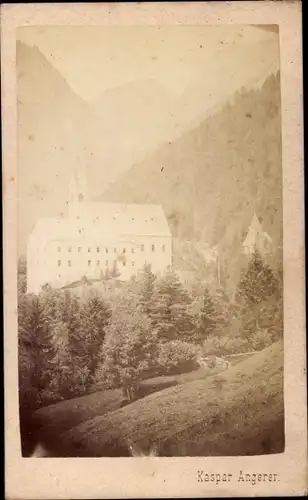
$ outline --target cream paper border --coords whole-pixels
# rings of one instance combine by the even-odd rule
[[[301,7],[301,2],[280,1],[276,2],[244,1],[246,2],[103,4],[30,4],[1,5],[1,22],[3,153],[4,237],[4,310],[5,419],[5,451],[6,499],[41,499],[191,497],[274,496],[303,495],[307,489],[307,442],[305,352],[304,226],[303,135],[302,100]],[[279,24],[280,32],[283,152],[284,242],[285,358],[285,388],[286,446],[285,453],[271,456],[212,458],[165,458],[31,459],[21,457],[19,437],[18,405],[16,272],[17,252],[17,210],[16,206],[17,138],[15,63],[15,31],[17,27],[31,25],[205,25],[242,24]],[[211,473],[233,473],[236,479],[239,471],[278,474],[279,482],[256,484],[232,482],[218,485],[196,482],[199,468]]]

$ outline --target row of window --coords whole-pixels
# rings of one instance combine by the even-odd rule
[[[153,244],[151,246],[151,250],[153,253],[156,249],[156,246],[157,245]],[[140,250],[143,252],[145,249],[145,245],[143,244],[140,245]],[[99,253],[100,253],[101,250],[100,247],[96,247],[96,252]],[[122,249],[122,253],[126,254],[127,249],[125,247]],[[82,247],[77,247],[77,250],[80,254],[82,250]],[[110,253],[109,252],[109,250],[106,246],[105,251],[106,254]],[[88,247],[88,253],[91,253],[92,250],[91,247]],[[164,253],[165,251],[165,245],[161,245],[163,246],[161,248]],[[59,245],[58,250],[59,254],[62,250],[62,249]],[[72,252],[72,248],[70,246],[68,249],[68,252]],[[134,253],[136,249],[132,248],[131,248],[131,253]],[[113,252],[116,253],[117,253],[117,248],[113,248]]]
[[[72,267],[72,261],[70,260],[68,260],[67,265],[68,263],[68,267]],[[93,264],[91,260],[88,260],[88,264],[89,268]],[[97,260],[96,263],[97,266],[99,267],[101,264],[100,260]],[[59,268],[62,264],[62,261],[60,260],[58,260],[58,266]],[[105,262],[105,266],[108,267],[109,263],[107,259]],[[123,266],[126,266],[126,262],[124,260],[122,263]],[[133,268],[135,264],[135,263],[132,260],[131,264]],[[116,261],[114,261],[113,264],[116,264]]]

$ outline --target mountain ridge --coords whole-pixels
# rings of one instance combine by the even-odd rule
[[[198,126],[183,134],[181,138],[164,144],[142,162],[136,165],[102,195],[101,200],[143,203],[159,203],[163,206],[169,222],[173,236],[185,240],[194,239],[206,242],[211,245],[219,245],[223,259],[226,259],[227,267],[238,258],[243,238],[255,212],[259,218],[264,228],[270,235],[273,240],[276,252],[281,258],[282,246],[282,187],[280,101],[280,71],[275,75],[271,75],[259,89],[238,91],[221,110],[206,119]]]
[[[62,216],[66,214],[68,181],[72,171],[79,165],[86,166],[95,196],[102,192],[108,192],[110,183],[115,179],[117,184],[130,171],[129,166],[147,163],[159,149],[172,146],[183,134],[174,135],[167,143],[142,149],[137,162],[129,140],[125,140],[125,126],[122,137],[112,133],[110,138],[105,127],[85,100],[76,95],[66,80],[39,49],[28,45],[23,42],[17,42],[17,75],[18,97],[18,153],[19,183],[18,188],[20,229],[19,240],[20,252],[24,247],[27,237],[38,216],[43,217]],[[194,127],[200,127],[204,120],[197,117],[198,124]],[[189,134],[190,130],[185,130],[184,135]],[[109,164],[111,168],[101,168]],[[192,128],[190,121],[186,126]],[[208,114],[214,113],[212,108]],[[177,202],[181,203],[181,195]],[[193,215],[198,220],[198,214]]]

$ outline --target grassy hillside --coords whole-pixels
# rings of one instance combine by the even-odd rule
[[[125,407],[101,416],[97,416],[61,435],[63,449],[68,456],[128,456],[128,443],[134,443],[145,450],[155,443],[158,448],[160,456],[214,456],[251,455],[284,452],[283,360],[283,348],[279,342],[233,367],[222,374],[213,376],[207,379],[193,381],[152,394]]]
[[[55,433],[57,435],[81,423],[94,416],[102,415],[108,412],[111,412],[121,407],[125,400],[120,389],[110,391],[98,392],[58,403],[37,410],[34,416],[33,423],[35,430],[36,438],[43,440],[44,444],[52,447],[55,440]]]
[[[123,395],[121,389],[113,389],[115,390],[99,391],[83,396],[56,403],[40,409],[35,412],[33,420],[33,427],[35,430],[35,439],[41,440],[44,444],[53,449],[55,445],[54,438],[55,433],[60,434],[90,419],[116,410],[129,404]],[[195,380],[201,379],[222,370],[218,368],[214,368],[208,373],[202,368],[192,372],[176,375],[160,376],[144,380],[141,384],[138,398],[141,398],[158,391],[181,384]]]

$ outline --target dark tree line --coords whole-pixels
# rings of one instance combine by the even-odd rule
[[[43,405],[101,388],[121,387],[129,401],[137,397],[140,384],[143,379],[159,374],[168,374],[178,370],[191,370],[195,367],[197,356],[210,354],[221,355],[262,348],[282,336],[282,285],[277,275],[262,260],[257,252],[250,261],[238,284],[235,303],[230,303],[223,292],[212,293],[206,286],[198,296],[193,296],[183,285],[175,273],[168,271],[161,276],[154,275],[148,265],[130,280],[108,301],[101,292],[91,288],[84,298],[69,290],[54,290],[46,284],[38,296],[26,294],[23,280],[19,288],[18,312],[19,330],[19,359],[20,405],[25,412],[29,412]],[[236,331],[232,330],[232,321],[236,318],[238,327]]]

